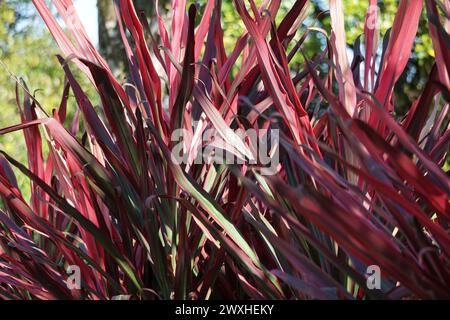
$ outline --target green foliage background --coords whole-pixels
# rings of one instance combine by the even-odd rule
[[[20,122],[20,116],[17,108],[15,91],[17,78],[24,80],[28,88],[47,112],[51,114],[52,110],[59,107],[64,84],[64,74],[58,62],[56,56],[60,51],[31,2],[26,0],[0,0],[0,128],[10,126]],[[27,164],[25,143],[22,131],[0,136],[0,148],[23,163]],[[26,198],[29,196],[29,180],[14,168],[18,180],[18,184]],[[80,80],[88,94],[92,97],[94,89],[88,85],[88,80],[82,77],[80,72],[73,68],[74,73]],[[71,97],[68,102],[68,119],[71,119],[75,108],[71,106],[75,101]]]
[[[11,73],[25,80],[32,93],[34,93],[44,107],[50,110],[59,104],[58,100],[62,89],[64,78],[55,56],[59,52],[51,37],[45,30],[42,23],[37,17],[36,12],[32,11],[28,1],[9,0],[5,1],[0,1],[0,59],[2,63],[0,67],[0,127],[4,127],[19,123],[19,115],[16,104],[15,89],[16,83]],[[26,159],[24,138],[21,132],[0,136],[0,148],[7,152],[24,163]],[[29,186],[24,176],[16,172],[19,185],[27,196],[29,192]]]

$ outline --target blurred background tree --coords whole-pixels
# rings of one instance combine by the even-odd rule
[[[423,90],[434,62],[434,52],[431,39],[429,35],[428,22],[424,6],[417,34],[416,40],[405,71],[397,83],[395,90],[395,111],[398,116],[403,116],[407,111],[413,102],[420,94]],[[349,0],[343,0],[343,4],[345,16],[345,26],[348,48],[353,49],[354,43],[358,36],[364,34],[364,19],[367,9],[369,1]],[[379,1],[377,3],[379,10],[378,15],[380,31],[380,36],[379,45],[381,46],[383,38],[388,30],[392,25],[398,6],[398,0]],[[329,9],[328,1],[320,0],[311,0],[312,6],[312,16],[319,17],[318,21],[318,25],[329,32],[330,28],[330,18],[328,14],[323,14]],[[318,40],[315,38],[308,40],[314,42]],[[360,43],[364,43],[363,36]],[[321,46],[325,46],[324,41]]]
[[[107,61],[110,66],[117,72],[124,70],[127,64],[126,54],[121,37],[119,28],[116,17],[114,5],[114,0],[97,0],[98,16],[98,46],[101,54]],[[135,7],[137,12],[144,11],[147,17],[154,15],[154,7],[152,1],[144,0],[134,0]],[[160,1],[160,3],[164,5],[168,1]]]
[[[25,80],[30,90],[45,107],[50,110],[58,105],[62,90],[64,80],[62,71],[55,56],[59,51],[50,35],[43,27],[41,21],[34,8],[30,5],[30,1],[20,0],[0,0],[0,59],[2,63],[0,67],[0,127],[4,127],[19,123],[19,115],[16,104],[15,89],[16,83],[9,72]],[[22,132],[16,132],[0,137],[0,149],[4,150],[24,164],[26,158],[25,153],[25,144]],[[25,177],[16,171],[19,184],[27,197],[29,191],[29,184]]]

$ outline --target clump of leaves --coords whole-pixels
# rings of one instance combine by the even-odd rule
[[[56,19],[44,0],[32,0],[63,53],[59,60],[67,78],[60,106],[48,115],[23,84],[18,84],[17,99],[22,122],[0,130],[1,135],[23,129],[27,147],[28,167],[3,152],[0,161],[0,193],[3,204],[0,214],[0,297],[4,299],[110,299],[118,295],[142,299],[349,299],[450,298],[449,178],[442,169],[449,147],[448,127],[450,51],[448,47],[450,7],[438,0],[401,0],[392,28],[384,37],[381,56],[377,55],[377,30],[371,26],[377,14],[367,11],[363,47],[358,39],[354,47],[353,61],[348,61],[341,0],[330,0],[331,33],[315,28],[301,28],[309,2],[297,0],[278,25],[274,22],[281,0],[264,1],[262,6],[237,0],[233,3],[246,28],[228,56],[223,45],[227,30],[221,29],[221,0],[207,1],[205,7],[187,6],[184,0],[172,0],[172,25],[167,27],[157,10],[157,34],[151,34],[147,18],[135,11],[131,0],[115,1],[118,22],[129,62],[129,82],[121,85],[88,39],[70,0],[52,0],[61,18]],[[264,175],[260,165],[201,163],[193,162],[202,145],[202,132],[214,127],[225,142],[246,160],[254,156],[253,146],[236,138],[233,128],[280,128],[279,152],[281,161],[275,175]],[[407,64],[423,9],[426,13],[436,59],[423,93],[412,103],[404,119],[393,118],[393,89]],[[303,58],[303,67],[296,73],[290,66],[291,58],[302,54],[302,44],[311,32],[323,32],[327,42],[324,50]],[[88,76],[101,99],[101,112],[97,112],[73,75],[70,60]],[[182,143],[189,163],[181,165],[173,160],[171,135],[180,128],[191,136]],[[10,165],[15,166],[31,180],[32,199],[23,199]],[[366,269],[373,264],[381,269],[381,289],[371,290],[366,285]],[[66,286],[67,267],[75,265],[81,269],[81,290],[71,290]],[[79,105],[72,119],[67,119],[67,97],[71,90]],[[48,145],[48,155],[43,155],[43,143]],[[240,67],[234,75],[231,71],[238,62]],[[60,25],[62,21],[68,27],[67,34]]]

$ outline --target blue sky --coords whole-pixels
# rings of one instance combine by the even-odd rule
[[[94,45],[98,45],[98,24],[97,5],[97,1],[93,0],[74,0],[74,4],[80,18],[86,30]]]

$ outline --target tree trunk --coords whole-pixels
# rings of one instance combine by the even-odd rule
[[[118,26],[114,8],[114,0],[98,0],[97,3],[98,8],[99,38],[99,48],[102,55],[107,61],[112,70],[119,72],[123,72],[127,65],[126,51],[125,51]],[[134,0],[135,7],[137,12],[145,11],[147,17],[149,17],[154,11],[152,0]]]
[[[97,0],[98,12],[98,18],[99,46],[100,52],[107,62],[112,70],[119,71],[124,70],[126,59],[126,53],[122,42],[114,8],[113,0]]]

